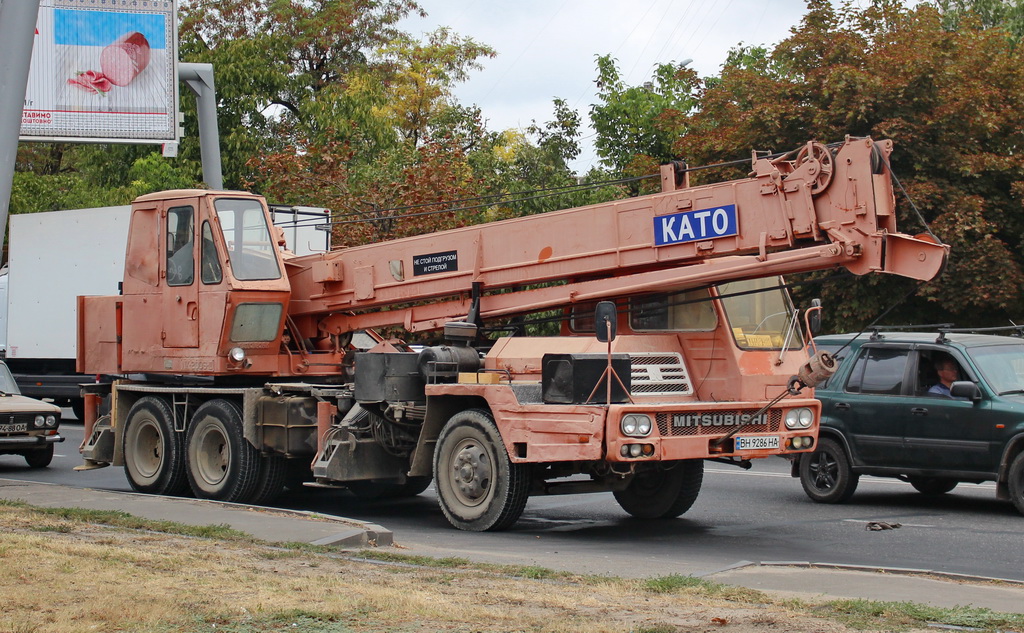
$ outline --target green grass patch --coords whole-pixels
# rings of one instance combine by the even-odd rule
[[[715,584],[695,577],[677,574],[671,574],[671,575],[647,579],[643,583],[643,588],[653,593],[671,593],[678,592],[685,589],[701,589],[707,591]]]
[[[437,558],[426,556],[399,554],[375,549],[360,552],[351,557],[356,560],[361,559],[436,568],[468,568],[473,564],[468,559],[456,557],[449,557]]]
[[[0,506],[27,509],[44,516],[53,517],[69,521],[102,525],[135,530],[142,530],[193,537],[253,542],[253,538],[244,532],[236,530],[225,524],[197,526],[170,521],[146,519],[120,511],[97,510],[78,508],[45,508],[19,502],[0,500]],[[42,526],[43,531],[66,531],[57,526]]]
[[[197,633],[201,632],[216,631],[222,633],[267,633],[285,631],[299,633],[353,633],[358,630],[350,626],[340,614],[325,613],[301,609],[291,609],[274,613],[261,613],[243,616],[222,616],[210,615],[197,618],[197,622],[184,631]],[[361,618],[354,618],[362,623]]]
[[[837,600],[823,603],[812,610],[821,612],[852,627],[861,629],[882,628],[889,630],[905,630],[933,624],[966,628],[984,631],[1024,631],[1024,614],[1013,614],[997,613],[988,609],[962,606],[951,608],[945,608],[907,602],[885,602],[865,600]]]

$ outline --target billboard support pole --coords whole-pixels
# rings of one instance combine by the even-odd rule
[[[33,45],[40,0],[8,0],[0,2],[0,59],[7,59],[0,73],[0,245],[4,242],[13,184],[13,178]]]
[[[204,182],[213,190],[223,189],[223,182],[217,116],[216,112],[217,108],[213,69],[213,65],[208,63],[178,63],[178,79],[185,83],[196,96],[201,158]]]

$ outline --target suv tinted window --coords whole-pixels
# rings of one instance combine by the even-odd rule
[[[900,395],[908,356],[908,350],[868,348],[862,349],[849,377],[846,388],[847,392],[896,395]]]

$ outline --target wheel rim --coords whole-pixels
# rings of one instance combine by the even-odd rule
[[[133,468],[140,478],[149,480],[154,478],[160,473],[164,457],[163,452],[163,441],[162,434],[158,425],[153,419],[146,419],[137,422],[133,438],[131,455]]]
[[[450,473],[453,492],[460,503],[468,507],[477,507],[484,503],[488,497],[492,487],[492,465],[490,457],[484,447],[478,442],[472,439],[465,439],[457,444],[452,453]]]
[[[810,469],[814,486],[820,490],[829,490],[835,486],[838,479],[838,461],[829,453],[821,452],[816,459],[812,460],[810,464]]]
[[[195,471],[205,483],[211,486],[216,486],[225,480],[231,458],[230,446],[224,433],[214,425],[208,425],[198,432],[194,444],[196,451],[193,461],[195,465]]]

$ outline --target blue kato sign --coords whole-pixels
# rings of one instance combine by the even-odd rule
[[[654,217],[655,246],[660,246],[738,235],[738,226],[736,204]]]

